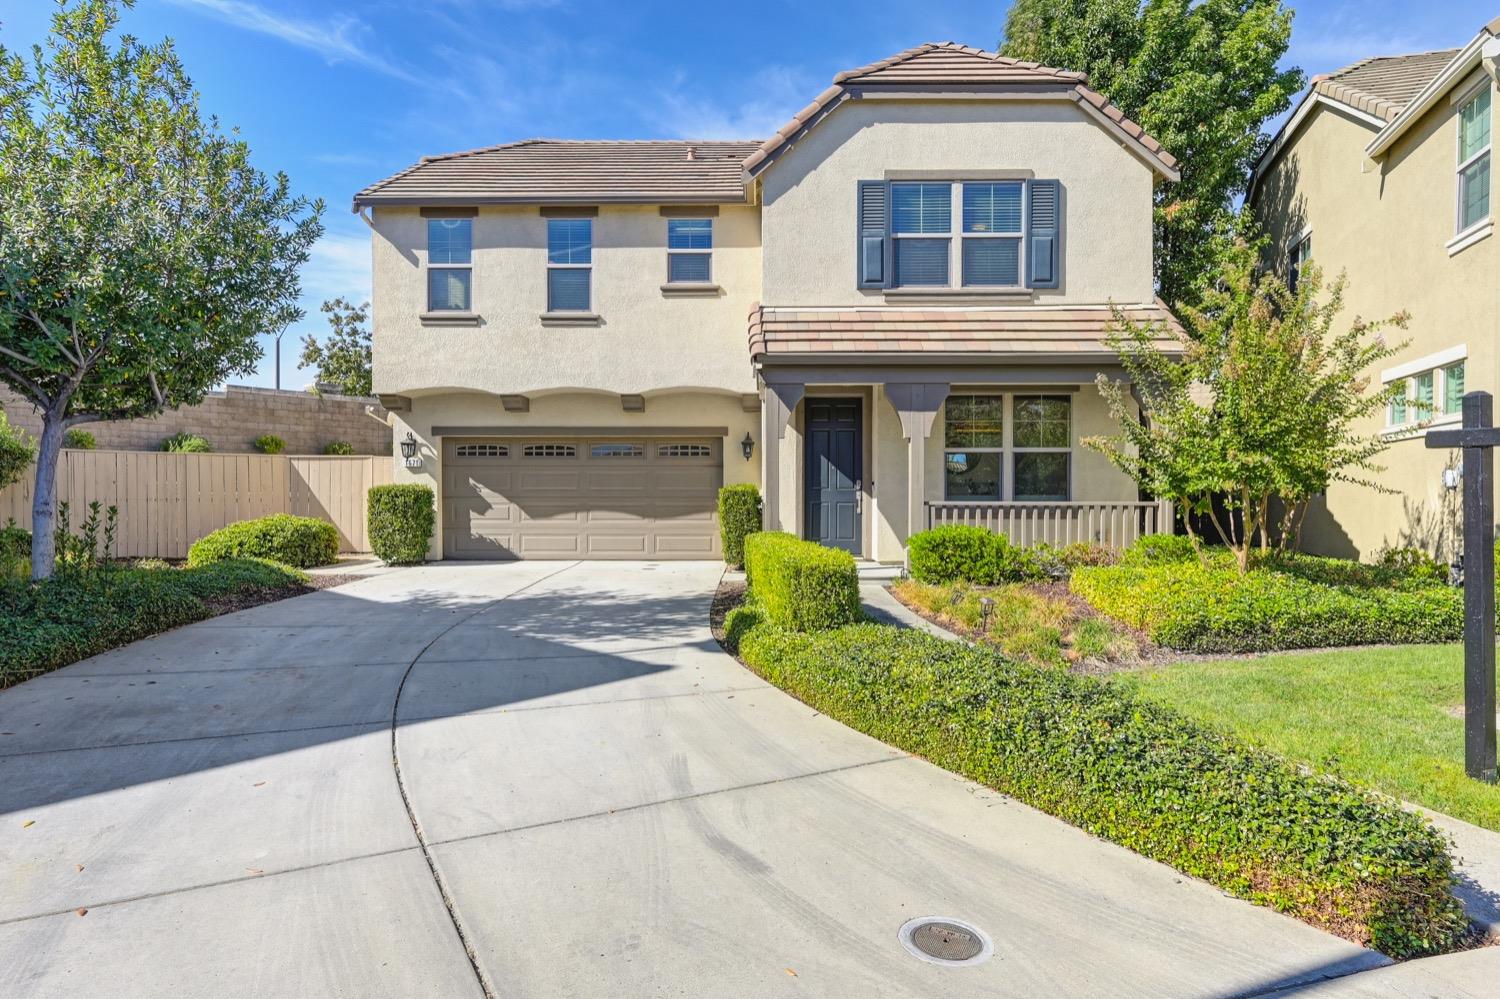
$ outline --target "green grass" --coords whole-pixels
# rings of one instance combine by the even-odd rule
[[[1369,785],[1387,793],[1500,832],[1500,787],[1468,779],[1463,768],[1463,675],[1461,645],[1418,645],[1307,653],[1274,654],[1262,658],[1178,663],[1165,669],[1118,678],[1115,682],[1139,684],[1144,692],[1198,718],[1226,727],[1276,752]]]

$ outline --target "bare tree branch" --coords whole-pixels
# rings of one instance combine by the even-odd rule
[[[0,373],[22,387],[23,390],[37,407],[43,410],[47,409],[48,403],[47,397],[38,384],[27,378],[7,365],[0,365]]]

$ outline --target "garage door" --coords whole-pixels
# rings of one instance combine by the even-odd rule
[[[444,557],[496,559],[514,558],[675,559],[716,558],[721,553],[716,517],[717,492],[722,481],[722,441],[716,438],[589,439],[585,438],[451,438],[444,441],[443,484]]]

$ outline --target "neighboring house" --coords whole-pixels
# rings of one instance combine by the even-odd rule
[[[1160,525],[1161,507],[1142,502],[1132,481],[1078,441],[1112,429],[1094,379],[1122,372],[1103,341],[1113,302],[1137,318],[1171,322],[1152,290],[1153,185],[1177,178],[1175,159],[1074,74],[947,43],[926,44],[845,74],[768,141],[527,141],[426,159],[355,196],[374,233],[374,383],[403,441],[409,433],[418,453],[401,474],[436,487],[440,522],[433,557],[699,558],[718,554],[714,493],[723,482],[762,485],[767,524],[883,562],[901,562],[907,536],[933,522],[977,518],[1023,538],[1123,540]]]
[[[1444,469],[1457,467],[1453,452],[1424,448],[1426,427],[1456,424],[1464,391],[1500,389],[1500,280],[1500,241],[1493,236],[1491,149],[1496,57],[1500,53],[1500,18],[1459,49],[1367,59],[1317,79],[1256,166],[1248,201],[1270,236],[1274,263],[1292,282],[1305,260],[1314,259],[1329,281],[1344,273],[1349,279],[1342,322],[1410,313],[1410,328],[1385,333],[1390,340],[1410,342],[1374,376],[1381,384],[1402,386],[1404,396],[1362,430],[1387,434],[1392,444],[1379,460],[1387,468],[1376,477],[1389,494],[1351,483],[1335,483],[1309,514],[1303,541],[1309,549],[1330,554],[1367,557],[1385,547],[1415,544],[1450,557],[1457,518],[1456,493],[1444,485]]]

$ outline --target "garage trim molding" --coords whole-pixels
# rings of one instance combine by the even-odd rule
[[[504,437],[551,437],[558,436],[581,437],[727,437],[729,432],[727,426],[689,427],[633,426],[535,426],[451,426],[439,425],[431,428],[430,435],[438,437],[454,436],[473,437],[495,436]]]

